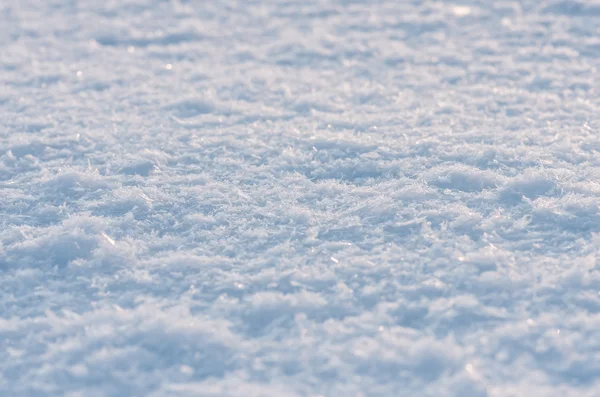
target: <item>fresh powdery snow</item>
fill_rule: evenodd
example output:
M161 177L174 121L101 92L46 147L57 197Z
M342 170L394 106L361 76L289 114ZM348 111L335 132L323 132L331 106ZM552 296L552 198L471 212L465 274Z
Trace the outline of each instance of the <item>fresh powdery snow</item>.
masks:
M143 397L599 397L600 393L600 94L600 2L593 0L237 0L1 0L0 5L0 397Z

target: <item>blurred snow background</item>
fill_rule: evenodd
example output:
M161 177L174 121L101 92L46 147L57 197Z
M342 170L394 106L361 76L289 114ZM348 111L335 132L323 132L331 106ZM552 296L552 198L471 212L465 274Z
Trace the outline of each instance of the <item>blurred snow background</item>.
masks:
M324 396L420 396L443 397L598 396L600 388L600 273L596 264L600 242L600 72L600 2L567 0L479 1L368 1L2 0L0 8L0 396Z

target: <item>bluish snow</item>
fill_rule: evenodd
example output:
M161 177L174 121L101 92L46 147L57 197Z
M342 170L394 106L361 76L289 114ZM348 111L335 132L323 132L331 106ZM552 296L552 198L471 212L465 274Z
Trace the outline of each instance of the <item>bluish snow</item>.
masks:
M600 395L600 273L597 261L600 244L600 3L595 0L450 1L338 0L197 1L189 0L3 0L0 4L0 396L374 397L379 396L482 397L596 397Z

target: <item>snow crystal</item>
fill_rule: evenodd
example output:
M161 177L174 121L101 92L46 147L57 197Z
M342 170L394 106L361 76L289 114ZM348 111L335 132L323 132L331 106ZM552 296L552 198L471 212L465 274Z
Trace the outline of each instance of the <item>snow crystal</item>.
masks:
M0 396L421 396L452 397L559 396L596 397L600 388L600 274L598 263L600 240L599 126L600 2L592 0L422 1L277 0L267 1L124 0L120 1L6 0L0 2L0 347Z

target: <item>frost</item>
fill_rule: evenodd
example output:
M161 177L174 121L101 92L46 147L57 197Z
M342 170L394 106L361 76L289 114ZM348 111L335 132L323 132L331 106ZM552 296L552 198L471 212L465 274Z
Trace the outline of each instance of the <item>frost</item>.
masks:
M598 73L600 66L600 3L594 0L422 1L277 0L255 1L123 0L119 1L5 0L0 4L0 396L274 396L452 397L557 396L597 397L600 386L600 169Z

